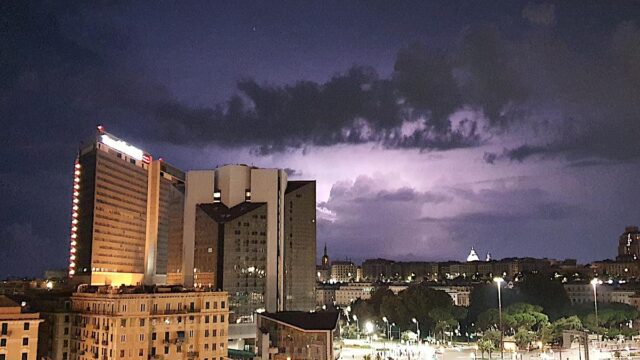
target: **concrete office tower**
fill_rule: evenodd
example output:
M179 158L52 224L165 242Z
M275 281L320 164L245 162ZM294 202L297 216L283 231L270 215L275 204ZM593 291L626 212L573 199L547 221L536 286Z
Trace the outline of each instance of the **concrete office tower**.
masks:
M166 279L170 238L181 225L172 214L181 213L184 182L184 173L160 160L153 160L150 155L104 131L99 126L95 141L81 147L75 164L70 247L69 275L75 283L106 284L120 285L165 283Z
M284 276L285 296L284 309L288 311L308 311L315 308L315 284L316 240L316 187L315 181L288 181L285 196L285 231L284 262L285 272Z
M255 311L310 310L314 308L316 226L315 221L315 181L297 181L287 182L287 174L281 169L261 169L244 165L226 165L215 170L189 171L186 176L183 251L184 286L209 287L219 288L229 293L233 322L253 322Z

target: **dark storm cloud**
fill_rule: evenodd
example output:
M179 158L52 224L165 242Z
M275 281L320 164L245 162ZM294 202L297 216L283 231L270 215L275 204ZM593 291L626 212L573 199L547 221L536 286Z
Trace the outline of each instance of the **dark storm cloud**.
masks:
M640 56L640 30L635 22L623 22L601 37L595 37L583 45L591 47L589 57L576 50L574 45L547 34L537 34L513 49L514 58L520 61L520 72L528 72L532 103L526 105L527 109L522 118L531 123L532 129L523 144L506 149L502 153L486 155L485 160L491 162L500 159L523 161L535 156L548 158L561 156L571 161L580 161L590 158L630 161L640 158L640 148L633 144L640 133Z
M440 87L456 87L451 75L421 85L425 89L419 89L408 83L413 74L414 67L425 66L432 76L441 78L439 66L431 69L429 64L421 64L427 59L418 59L415 63L400 65L396 71L397 81L381 79L373 69L360 66L353 67L345 73L336 75L324 84L306 81L284 86L272 86L245 79L237 84L240 95L232 97L227 103L211 108L194 109L176 102L158 103L152 114L159 122L162 130L161 139L181 144L187 140L205 143L257 146L260 153L267 153L312 145L323 146L342 144L378 143L389 148L444 149L475 146L480 143L481 138L475 121L453 126L447 118L461 103L450 103L437 97ZM402 126L407 123L417 125L408 133L402 131ZM412 91L427 91L431 94L418 93L414 95ZM424 81L430 81L429 74L424 73ZM412 55L402 55L403 60Z

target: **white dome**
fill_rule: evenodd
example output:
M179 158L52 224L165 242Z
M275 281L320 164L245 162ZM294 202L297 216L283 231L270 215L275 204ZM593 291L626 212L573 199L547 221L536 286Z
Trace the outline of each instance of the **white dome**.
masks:
M473 247L472 247L470 252L467 258L467 262L478 261L479 261L479 258Z

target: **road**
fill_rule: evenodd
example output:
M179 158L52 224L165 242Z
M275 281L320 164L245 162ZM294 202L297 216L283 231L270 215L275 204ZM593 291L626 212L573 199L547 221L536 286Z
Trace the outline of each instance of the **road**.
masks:
M447 348L425 344L417 345L407 345L396 342L391 343L382 341L352 340L346 340L339 359L344 360L354 360L363 359L365 355L371 355L371 359L375 360L378 353L382 359L407 360L469 360L480 359L480 353L476 351L473 345L461 345ZM571 349L565 349L561 352L548 350L544 353L537 351L512 353L514 352L504 352L504 360L585 360L584 353L579 354L579 347L575 343ZM588 360L615 359L613 351L605 350L601 351L591 348ZM630 350L632 351L620 350L621 359L640 359L640 350ZM493 352L492 359L500 360L500 352ZM489 355L485 353L485 359Z

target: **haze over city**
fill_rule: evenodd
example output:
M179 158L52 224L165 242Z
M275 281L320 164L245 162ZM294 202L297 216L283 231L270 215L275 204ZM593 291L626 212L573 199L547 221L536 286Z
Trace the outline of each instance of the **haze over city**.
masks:
M638 137L640 133L640 4L636 2L435 1L431 2L330 2L190 3L111 3L3 2L0 6L0 90L1 154L0 276L36 276L46 269L67 267L74 162L81 139L90 140L98 124L132 144L185 170L239 163L287 170L290 179L317 180L317 258L326 244L333 259L464 260L473 245L482 258L487 251L495 258L518 256L574 258L584 262L615 257L618 238L626 226L640 224L638 177L640 173Z

